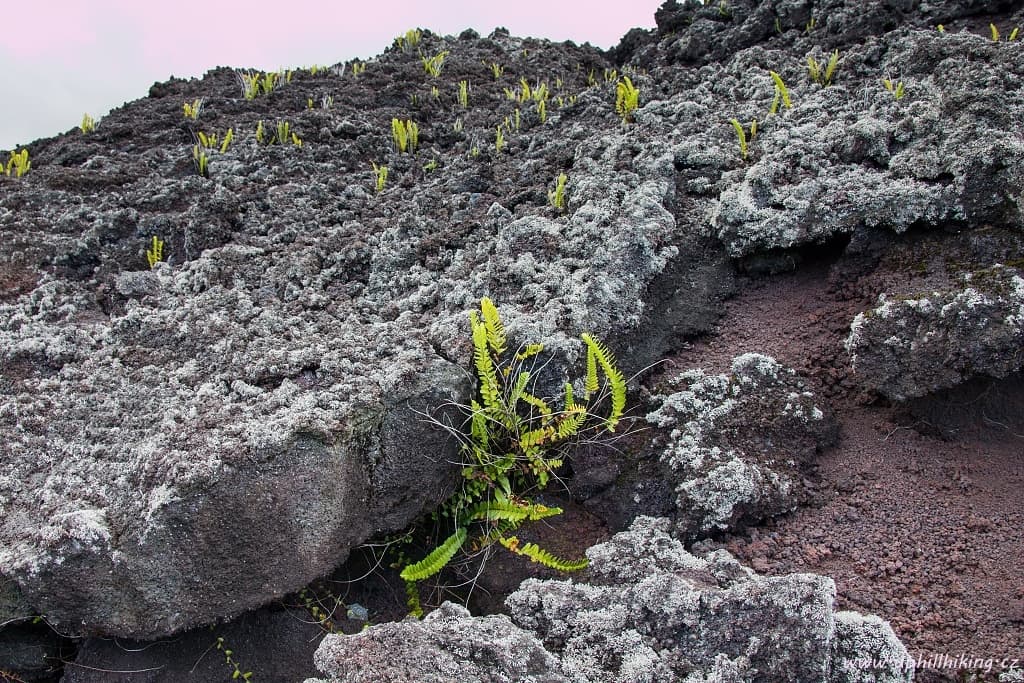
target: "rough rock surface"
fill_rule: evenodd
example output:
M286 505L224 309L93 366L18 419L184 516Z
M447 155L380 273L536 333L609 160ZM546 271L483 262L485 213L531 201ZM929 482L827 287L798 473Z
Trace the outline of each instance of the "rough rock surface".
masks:
M877 618L833 610L835 588L830 578L808 575L761 577L738 564L726 551L716 551L703 558L690 554L668 532L670 520L640 517L628 531L588 550L591 566L589 582L527 580L508 600L512 621L503 616L475 617L449 603L420 622L412 620L375 626L358 635L326 637L316 654L317 666L333 681L572 681L576 683L621 682L775 681L779 680L853 682L912 681L912 668L899 669L909 656L886 623Z
M991 41L989 22L1008 34L1024 15L1011 0L732 0L722 3L665 2L653 31L631 31L614 51L468 31L456 38L423 33L423 54L449 53L440 77L426 75L416 49L390 48L354 76L351 63L295 74L272 93L245 100L231 69L154 85L147 97L110 113L88 136L75 131L28 145L33 169L24 178L0 177L0 573L64 632L154 636L229 617L295 589L343 559L353 543L402 526L443 497L456 478L442 438L410 414L464 394L469 385L465 311L487 294L499 302L515 342L545 341L553 386L579 353L578 333L588 330L608 343L629 375L711 329L740 272L775 272L843 253L846 260L829 284L851 298L813 315L827 334L846 338L849 321L885 291L891 303L927 294L945 307L966 291L961 278L1002 264L1019 269L1022 237L1021 41ZM918 345L928 356L956 361L941 381L906 368L879 384L925 391L1019 364L1007 321L1013 296L969 285L992 301L1002 324L957 329L929 319L918 329L973 350L967 354ZM814 396L834 398L856 386L840 349L818 341L800 346L820 381ZM906 287L938 260L890 257L929 243L946 254L953 243L995 244L1000 248L944 260L944 281ZM718 528L732 493L693 479L694 527ZM621 529L635 514L674 514L680 495L669 477L662 496L642 497L609 525ZM192 158L197 132L224 134L230 127L236 140L224 153L210 149L209 177L198 177ZM614 110L616 79L624 73L640 87L640 108L628 124ZM393 117L418 122L421 146L415 155L397 153L389 136ZM834 82L826 88L807 78L806 56L825 61L834 48L841 54ZM304 142L303 147L256 142L257 121L272 131L284 119ZM769 70L782 74L794 104L765 117L775 93ZM745 161L729 120L760 121ZM569 176L565 210L551 207L547 194L561 171ZM535 100L521 97L523 81L552 91L544 121ZM149 270L144 252L154 234L165 240L166 263ZM744 664L728 655L709 678L739 678ZM782 461L783 450L745 450L727 439L721 448ZM390 167L385 191L374 191L373 162ZM182 119L182 104L204 98L198 120ZM469 107L455 99L462 79L472 83ZM900 100L882 86L886 77L905 86ZM728 358L761 347L732 344ZM504 126L506 147L495 146L496 127ZM769 496L772 511L792 503ZM640 458L614 467L649 467ZM691 379L711 391L715 378Z
M544 341L554 356L574 360L582 330L631 349L622 366L644 367L677 338L707 329L732 276L721 250L689 235L670 210L675 189L672 149L653 134L623 127L609 102L613 82L587 90L587 73L608 64L596 50L512 38L500 30L490 37L441 38L425 32L421 50L451 53L444 69L453 86L436 99L417 53L392 47L356 79L345 66L297 74L272 94L246 101L232 71L219 68L200 81L170 81L106 117L92 134L71 133L30 146L33 171L21 179L3 178L0 200L0 263L7 271L0 307L0 457L8 465L0 476L0 574L16 580L31 606L67 633L155 637L237 614L298 589L341 562L353 545L404 526L443 499L456 479L443 434L416 415L465 396L469 384L466 312L485 294L498 301L514 339ZM194 132L224 134L231 127L236 139L224 153L210 149L209 178L197 175L191 161ZM551 84L550 114L544 125L531 99L519 104L504 97L521 76ZM420 120L420 149L415 157L395 151L390 135L393 116ZM288 117L304 146L259 144L256 122ZM564 169L571 177L565 214L547 205L547 185ZM516 111L522 122L501 152L489 142L495 128ZM164 240L165 262L148 271L143 253L154 234ZM377 196L368 170L372 161L390 165L390 186ZM453 101L454 82L473 80L473 107L465 111ZM182 102L202 97L204 107L197 121L181 120ZM485 65L493 60L518 75L496 82ZM708 302L697 312L672 304L697 294ZM675 278L699 260L699 279Z
M867 388L898 402L917 398L959 385L978 375L1002 379L1024 366L1024 282L1017 269L997 265L984 271L964 275L959 289L924 293L914 298L879 296L879 306L854 318L846 346L856 378Z
M314 658L317 668L330 676L330 680L351 683L403 683L407 681L419 681L423 683L446 683L450 681L501 683L568 683L569 679L558 674L558 660L545 650L536 636L515 626L506 615L472 617L466 608L447 602L421 620L411 619L374 626L359 634L330 636L324 639Z
M800 500L802 469L818 450L836 440L836 420L819 407L814 396L796 374L769 357L751 353L734 358L730 375L707 375L701 370L687 371L668 384L679 386L681 391L652 399L661 406L647 415L647 422L670 430L661 456L677 495L677 533L681 538L692 539L764 519L793 509Z
M618 449L594 447L578 454L570 490L614 528L625 528L634 516L652 512L675 519L678 537L692 541L729 529L736 529L790 511L806 498L806 474L817 453L835 443L838 431L835 416L824 401L809 390L806 379L764 354L746 353L732 359L728 373L712 374L693 368L657 384L648 400L642 445L633 440Z

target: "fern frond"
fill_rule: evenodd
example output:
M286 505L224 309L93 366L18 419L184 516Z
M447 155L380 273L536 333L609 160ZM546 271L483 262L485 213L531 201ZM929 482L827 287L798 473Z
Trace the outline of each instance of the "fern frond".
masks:
M474 361L477 371L481 396L484 402L483 406L485 410L491 413L502 412L498 396L498 379L491 356L488 350L488 334L485 322L481 321L476 311L471 311L470 315L474 348Z
M524 350L515 354L515 359L518 361L523 361L539 353L544 349L543 344L531 344L526 346Z
M495 355L499 356L505 351L507 343L503 324L496 308L491 299L484 296L481 300L481 312L484 324L487 334L487 340Z
M556 429L556 440L565 440L577 434L584 423L586 419L586 412L581 408L574 406L572 410L567 410L558 422Z
M519 444L522 450L528 453L534 450L532 447L541 446L551 441L556 434L555 428L548 426L525 432L520 437Z
M508 405L514 410L516 406L524 393L531 376L529 372L521 372L518 376L516 381L508 397Z
M466 540L468 530L464 527L460 527L457 531L420 561L405 567L399 575L406 581L421 581L441 571L450 561Z
M615 360L611 351L604 345L596 340L585 332L581 337L588 347L588 376L590 371L591 355L601 367L608 380L611 392L611 411L605 422L605 426L609 431L613 432L624 410L626 395L626 385L624 377L615 365Z
M475 446L483 450L487 450L489 443L489 430L487 424L487 418L480 404L474 399L470 404L472 412L471 419L471 428L470 435Z
M588 401L598 391L599 385L597 370L597 364L596 355L588 342L587 346L586 369L586 374L584 384L585 391L583 400Z
M560 559L533 543L528 543L521 546L518 538L514 536L507 538L502 538L498 541L513 553L527 557L534 562L550 568L565 572L578 571L588 566L588 560L584 558L576 561Z
M523 391L520 397L521 400L539 410L543 418L548 418L552 415L552 411L549 405L543 399L539 398L528 392Z
M562 509L555 507L548 507L541 504L523 504L514 502L510 500L494 500L480 503L472 508L467 514L470 521L497 521L520 522L525 520L536 521L548 517L554 516L562 513Z

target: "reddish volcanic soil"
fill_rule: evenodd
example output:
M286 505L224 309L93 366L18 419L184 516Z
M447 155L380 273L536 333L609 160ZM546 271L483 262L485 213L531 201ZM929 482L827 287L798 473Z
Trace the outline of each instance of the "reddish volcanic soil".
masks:
M925 419L907 418L906 409L869 403L866 396L855 396L842 343L854 314L872 305L874 293L839 284L824 266L740 283L738 297L730 301L716 332L669 360L665 374L700 365L710 371L727 371L731 357L744 352L764 352L810 377L818 393L831 401L842 427L840 443L819 457L813 500L793 513L703 545L726 548L761 573L813 572L833 577L838 587L838 608L876 614L888 620L920 666L917 681L966 679L966 659L978 660L973 668L992 680L1014 663L1024 668L1024 435L971 407L972 398L946 408L961 415L955 433L942 435ZM988 392L1007 391L1020 401L1020 375L987 387Z

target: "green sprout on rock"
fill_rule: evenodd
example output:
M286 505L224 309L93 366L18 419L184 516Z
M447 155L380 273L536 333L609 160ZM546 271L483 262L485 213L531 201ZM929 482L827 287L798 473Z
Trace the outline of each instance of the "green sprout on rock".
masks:
M150 269L153 269L157 263L163 261L163 253L164 241L153 235L150 247L145 253Z
M565 189L567 181L567 175L564 173L560 173L555 182L555 188L548 193L549 203L560 212L565 211Z
M824 87L829 86L833 79L837 67L839 56L838 48L831 53L829 60L825 66L820 63L810 54L807 58L807 63L809 76L812 81Z
M626 76L616 85L616 93L615 110L625 124L633 120L633 113L638 109L639 103L639 90L633 84L630 77Z

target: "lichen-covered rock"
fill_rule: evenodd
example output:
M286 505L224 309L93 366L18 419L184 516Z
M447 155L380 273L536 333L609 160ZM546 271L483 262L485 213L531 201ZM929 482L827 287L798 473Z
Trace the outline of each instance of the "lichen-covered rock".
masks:
M669 532L671 521L640 516L630 529L586 551L592 565L586 582L527 579L507 601L512 616L471 617L466 609L447 603L421 621L412 620L373 626L357 635L328 635L318 649L314 660L327 679L305 683L435 682L602 683L764 683L782 680L811 683L894 683L912 680L913 670L899 668L912 660L885 621L848 612L834 612L835 585L829 578L805 574L763 578L741 565L723 550L700 557L690 554Z
M558 673L558 660L546 651L534 635L517 627L505 615L472 617L466 609L448 602L419 621L410 618L402 622L375 625L355 635L330 635L324 638L314 657L316 665L328 678L320 683L448 683L455 681L470 683L568 683L572 680ZM312 678L305 683L316 683Z
M806 574L762 578L740 565L725 551L716 551L702 558L690 554L668 532L670 521L640 517L629 530L588 551L592 575L588 583L528 580L507 600L514 623L539 635L547 649L559 656L562 674L574 682L613 683L725 681L819 681L851 683L911 681L914 670L898 668L910 659L888 624L878 619L834 612L835 584L828 578ZM870 659L881 664L876 669L863 664Z
M676 493L677 534L685 538L694 538L741 524L755 522L792 509L801 499L803 474L801 470L817 450L833 442L837 429L833 415L821 407L794 371L763 355L750 353L734 358L730 374L706 375L701 369L684 372L669 384L680 390L652 399L661 405L647 416L647 422L670 431L657 443L663 443L661 458Z
M953 387L976 376L1003 378L1024 367L1024 279L1016 269L998 265L986 270L964 275L959 288L924 293L915 297L881 295L875 309L856 315L846 342L855 378L866 388L898 402L921 397L939 390Z
M748 167L729 173L712 218L713 229L734 256L824 242L863 226L880 227L899 233L914 228L999 222L1020 228L1024 223L1024 143L1005 123L1015 117L1002 78L1017 80L1024 76L1019 47L968 34L947 35L932 31L895 34L882 45L872 41L843 50L834 86L806 85L806 66L772 64L793 88L793 107L760 126ZM898 74L908 95L898 100L880 85L880 78L866 79L867 74ZM769 98L774 90L766 71L752 68L746 75ZM763 112L742 110L741 120L763 117ZM754 64L757 54L736 57L737 62Z
M448 51L444 79L473 81L473 107L455 109L431 90L444 82L427 76L417 52L391 47L355 79L344 64L314 73L298 70L272 96L244 99L234 70L217 68L200 80L172 80L104 118L93 133L64 135L31 144L32 173L0 182L0 461L0 574L17 582L31 607L67 633L152 638L235 615L298 589L343 561L352 545L404 526L443 499L457 481L455 443L416 415L466 397L470 384L467 312L484 294L497 301L513 342L545 342L551 386L560 391L566 364L579 358L584 330L611 344L629 374L653 362L682 336L708 330L732 281L723 249L677 220L674 152L658 130L625 127L613 109L615 83L589 88L588 73L610 65L597 49L510 37L498 30L489 37L422 35L423 54ZM503 91L521 78L545 80L551 96L545 121L530 102L510 101ZM198 176L191 157L195 132L223 134L231 127L235 142L209 153L208 177ZM416 119L421 129L418 156L397 153L390 135L393 117ZM302 147L257 141L257 122L269 127L286 115ZM561 171L569 176L564 211L549 205L548 188ZM390 167L388 187L378 194L368 171L371 160ZM182 123L181 102L204 98L200 119ZM144 253L154 236L164 241L163 261L151 268ZM484 144L507 119L505 149ZM495 62L517 76L496 82L486 64Z

